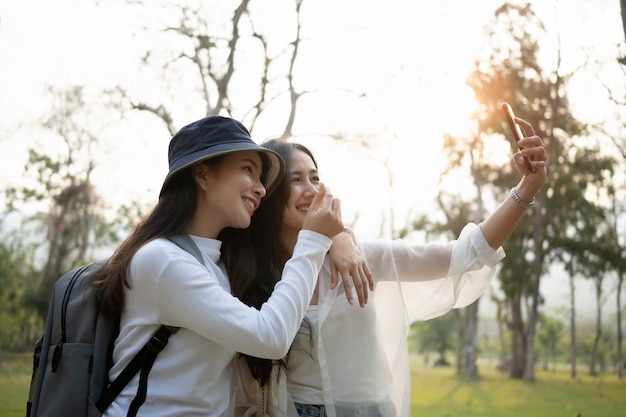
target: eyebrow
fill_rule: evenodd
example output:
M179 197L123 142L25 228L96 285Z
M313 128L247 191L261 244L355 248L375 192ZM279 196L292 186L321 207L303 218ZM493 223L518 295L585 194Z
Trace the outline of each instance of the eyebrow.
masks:
M289 172L289 175L302 175L303 173L303 171L295 170ZM316 169L315 169L308 171L308 173L309 175L314 174L319 174L319 171Z
M259 166L258 163L254 160L250 158L244 158L243 160L244 162L248 162L252 164L256 170L257 168L258 170Z

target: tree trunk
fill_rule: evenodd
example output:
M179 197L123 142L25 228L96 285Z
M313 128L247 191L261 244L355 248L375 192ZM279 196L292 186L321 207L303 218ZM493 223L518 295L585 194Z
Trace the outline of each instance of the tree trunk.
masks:
M494 297L497 307L497 316L498 338L499 343L500 347L499 358L499 369L502 370L506 369L506 353L507 353L505 337L505 325L506 325L504 316L503 311L505 305L505 301L501 301Z
M538 313L539 293L538 294L540 275L535 274L533 278L533 292L530 309L528 314L526 338L526 348L524 372L523 379L530 381L534 381L535 377L534 369L535 363L534 345Z
M543 231L544 213L540 208L545 206L546 192L543 188L536 197L538 209L534 210L533 239L533 244L534 260L532 274L532 291L531 306L528 313L528 320L526 338L526 361L524 375L524 379L530 381L534 381L535 377L535 342L536 326L538 318L539 292L540 282L543 269L543 251L544 235Z
M465 361L465 377L472 379L478 379L478 371L476 363L477 355L477 351L476 342L478 330L478 308L480 299L477 299L475 302L466 307L466 338Z
M459 376L463 375L464 363L463 347L465 344L465 322L464 317L463 310L459 309L455 309L454 312L455 312L457 327L457 334L456 357L456 374Z
M571 377L575 379L577 375L576 364L577 357L576 340L576 327L575 304L575 293L574 278L571 273L569 277L570 289L570 345L571 367Z
M620 0L620 8L622 20L622 27L625 37L625 41L626 39L626 0Z
M618 378L623 380L624 372L624 363L622 347L622 341L623 337L622 332L622 322L621 311L622 307L621 300L621 293L623 281L623 271L619 270L618 273L618 281L616 298L617 304L617 349L616 354L617 370Z
M522 378L524 374L525 356L525 344L524 327L521 308L521 300L519 295L516 295L511 301L511 324L512 346L512 354L510 368L510 377L516 379Z
M602 314L602 279L598 277L595 282L596 284L596 330L590 356L589 371L591 376L597 376L598 374L597 368L598 356L598 349L600 341L602 334L602 320L601 322Z

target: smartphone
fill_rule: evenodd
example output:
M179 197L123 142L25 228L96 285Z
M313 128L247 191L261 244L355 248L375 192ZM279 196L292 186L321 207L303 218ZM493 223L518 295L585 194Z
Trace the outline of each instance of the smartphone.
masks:
M515 121L515 115L510 105L506 101L501 105L505 115L507 121L515 139L517 144L524 136L520 127ZM535 172L535 170L532 166L529 159L526 157L524 157L526 167L532 172Z

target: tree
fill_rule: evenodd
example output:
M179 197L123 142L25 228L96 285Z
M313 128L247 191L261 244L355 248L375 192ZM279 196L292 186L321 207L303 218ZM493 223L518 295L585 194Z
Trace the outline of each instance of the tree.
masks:
M537 335L537 340L545 355L544 362L544 368L546 371L549 367L548 365L551 360L552 363L552 370L556 371L556 358L558 351L558 345L563 335L564 326L561 320L558 318L551 317L545 314L539 314L539 323Z
M478 131L467 137L457 137L445 134L443 150L446 155L447 167L441 172L439 191L437 197L437 204L444 217L442 222L433 221L425 216L420 217L410 224L410 229L423 231L433 235L445 235L453 239L459 236L464 226L470 222L476 223L483 219L485 215L483 189L489 181L487 172L484 168L484 161L489 158L485 153L481 135ZM478 369L476 363L478 350L477 346L479 299L468 306L454 312L457 319L457 352L456 356L457 374L472 378L478 378ZM468 201L457 195L446 192L445 182L458 175L460 171L470 173L471 180L469 184L475 191L475 199Z
M3 237L0 241L0 320L2 324L0 328L0 350L22 350L32 346L32 342L40 333L43 323L36 311L25 303L25 297L32 283L35 272L32 268L32 259L34 251L32 246L28 246L23 242L19 228L11 228L6 225L8 216L2 216L0 222Z
M422 322L418 322L412 325L417 329L416 337L418 344L420 353L437 352L438 358L434 361L434 365L441 366L447 366L450 364L446 357L446 352L451 349L454 344L454 337L455 333L453 330L456 325L456 318L454 314L449 313L428 321Z
M34 148L29 151L29 160L25 167L24 177L28 182L24 185L8 187L8 211L31 212L24 220L31 227L39 258L43 266L33 265L37 277L26 298L44 320L47 314L52 286L63 273L90 260L97 244L105 245L111 242L104 226L103 205L96 193L90 178L96 163L92 151L98 139L86 126L83 118L89 106L84 100L82 87L77 87L67 90L49 89L50 96L54 101L49 114L42 119L42 126L49 135L49 143L59 144L48 148ZM61 149L57 155L52 149Z
M158 48L145 51L142 60L142 73L149 74L153 71L159 71L151 77L162 93L157 95L137 92L132 86L120 86L115 89L121 107L133 111L147 112L161 120L172 136L177 130L177 120L187 117L189 107L195 109L192 113L206 115L227 114L240 120L252 131L261 115L270 109L275 101L287 105L287 112L272 115L283 121L282 138L292 137L299 100L310 91L299 87L295 74L302 41L300 15L304 0L294 1L293 20L281 20L282 27L290 27L293 36L289 39L274 37L269 29L273 25L256 18L251 0L240 0L231 10L201 2L181 2L175 3L164 1L124 0L129 6L148 7L163 18L150 27L141 29L145 33L137 35L162 38ZM181 94L181 85L187 88Z
M475 116L480 131L508 134L500 109L500 102L510 102L519 115L530 122L542 137L547 146L549 179L547 184L537 195L535 204L503 247L509 256L504 259L499 277L502 289L509 303L512 340L511 377L533 380L535 361L534 347L539 307L542 301L540 294L540 280L551 261L562 260L570 248L565 242L575 240L591 249L598 242L599 234L595 234L593 239L580 241L580 231L595 231L597 223L605 220L605 212L593 195L599 190L606 190L612 175L613 161L601 152L592 141L576 141L577 137L585 134L584 125L572 116L566 94L566 85L571 74L560 73L558 50L556 66L551 70L544 69L539 59L540 38L545 35L545 29L529 5L521 6L505 4L496 11L494 21L487 29L487 39L491 42L486 49L486 56L476 60L475 70L467 80L480 104ZM494 170L490 182L504 194L511 183L511 170ZM576 252L578 264L584 265L587 259L581 252Z
M624 280L624 271L626 268L626 259L624 259L623 233L620 232L620 226L619 221L623 213L623 203L617 201L615 188L609 187L609 195L611 200L607 225L606 236L601 247L602 255L602 259L606 262L602 266L607 270L614 270L617 280L615 289L616 311L616 327L615 358L617 374L621 380L624 376L624 362L622 348L622 310L621 297L622 287ZM598 302L597 328L601 329L602 321L600 316L602 300ZM590 371L592 374L596 371L590 365ZM595 361L593 358L591 363L595 366ZM601 337L600 333L597 337L597 340ZM599 290L597 293L599 298L600 293Z
M622 347L623 336L622 331L621 325L622 321L622 316L621 291L624 279L624 271L622 267L618 271L618 283L616 296L617 310L617 318L616 322L617 326L617 336L616 345L617 349L616 356L616 364L617 372L619 379L623 379L624 375L624 357Z

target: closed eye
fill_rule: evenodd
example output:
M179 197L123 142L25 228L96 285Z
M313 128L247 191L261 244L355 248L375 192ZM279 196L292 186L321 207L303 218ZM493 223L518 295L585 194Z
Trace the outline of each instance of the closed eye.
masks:
M243 162L242 169L246 171L251 175L255 176L256 175L260 179L261 175L262 170L258 163L257 164L254 160L247 158L242 161Z

